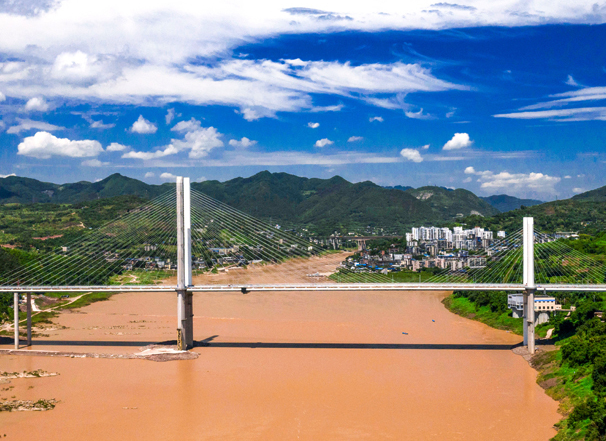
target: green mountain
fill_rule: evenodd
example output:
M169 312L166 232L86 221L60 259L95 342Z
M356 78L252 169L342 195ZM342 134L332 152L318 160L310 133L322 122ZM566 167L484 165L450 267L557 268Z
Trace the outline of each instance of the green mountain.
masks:
M522 217L534 217L535 230L546 232L557 232L572 231L590 234L595 234L606 230L606 204L592 200L587 200L571 198L566 200L555 201L502 213L489 218L485 218L478 216L471 216L460 221L470 226L480 226L494 230L516 231L522 228Z
M428 204L437 212L441 213L446 218L454 218L472 215L487 216L491 216L499 213L499 210L469 191L464 189L448 189L443 187L431 186L428 186L415 189L409 189L405 192L412 195L416 198Z
M351 183L340 177L336 176L330 179L303 178L285 173L270 173L265 171L248 178L237 178L226 182L210 181L192 184L192 187L234 207L258 217L270 219L274 222L289 225L311 225L320 233L332 233L336 228L343 232L347 229L374 226L402 230L417 223L430 222L443 219L443 215L432 209L429 205L402 191L385 189L371 182Z
M0 179L0 204L13 203L75 203L124 195L133 195L149 199L155 197L169 189L168 185L159 186L149 185L143 182L117 174L114 174L98 182L93 183L85 181L61 185L43 182L33 179L14 176Z
M443 223L465 215L478 214L485 216L493 215L498 211L466 189L450 190L439 187L425 187L418 189L386 189L371 182L351 183L338 176L328 179L304 178L285 173L271 173L266 171L247 178L236 178L225 182L213 181L193 183L192 187L251 215L287 226L306 226L321 234L330 234L337 229L342 232L353 229L360 230L370 226L373 231L379 228L385 228L387 233L402 232L414 225ZM0 180L0 204L15 203L77 203L118 196L132 195L149 199L172 189L174 184L152 185L114 173L104 180L93 183L84 181L76 183L59 185L20 177L9 177Z
M506 212L514 210L523 207L521 206L528 207L538 205L543 203L543 201L536 200L530 199L521 199L503 194L501 195L495 195L487 197L479 197L501 212Z
M576 201L585 201L602 202L606 202L606 186L576 195L572 199Z

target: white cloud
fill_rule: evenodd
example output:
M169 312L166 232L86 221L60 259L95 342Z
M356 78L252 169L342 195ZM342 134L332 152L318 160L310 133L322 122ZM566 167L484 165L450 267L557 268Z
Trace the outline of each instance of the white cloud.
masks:
M43 112L48 111L49 107L48 103L41 97L34 97L30 99L29 99L25 105L24 110L28 112L36 111Z
M465 148L469 147L473 143L470 139L469 135L466 133L455 133L452 139L447 142L443 147L443 150L456 150Z
M109 162L103 162L97 159L89 159L91 160L86 160L81 163L82 166L91 167L101 167L106 166L110 164Z
M196 179L196 182L203 182L207 180L207 178L205 177L200 177Z
M313 129L317 128L321 125L317 122L310 122L306 125L309 125L307 126Z
M363 140L364 138L360 136L352 136L348 138L348 142L355 142Z
M27 131L33 129L47 131L62 130L65 128L51 124L41 121L33 121L35 120L17 118L18 124L7 129L7 134L18 134L23 131Z
M107 146L106 151L110 152L114 152L123 151L129 149L129 147L121 144L119 143L114 142Z
M472 181L472 178L470 177L468 177L463 180L464 183L468 183Z
M171 173L165 172L160 175L161 180L162 179L167 180L175 180L177 176L176 176Z
M232 139L229 141L229 145L238 148L247 148L256 144L257 144L257 141L248 139L247 137L243 137L242 139L238 141L239 140Z
M9 177L13 177L17 175L13 173L12 174L4 175L0 175L0 179L3 179Z
M422 145L421 149L426 150L428 150L430 146L431 145L427 144L423 146Z
M571 190L575 193L583 193L587 191L587 190L583 188L576 187Z
M165 117L165 121L167 125L171 123L175 117L176 116L174 108L169 108Z
M29 156L41 159L47 159L53 156L61 156L79 158L96 156L103 152L103 148L99 142L95 140L82 140L76 141L65 138L58 138L48 132L42 131L30 137L25 138L18 146L18 155Z
M576 121L599 120L606 120L606 107L589 107L585 108L575 108L551 110L517 112L505 114L498 114L492 116L498 118L521 119L549 119L559 121Z
M90 123L90 127L92 128L106 130L104 129L109 129L115 127L115 124L113 123L108 123L106 124L102 122L104 121L99 120L97 121L93 121Z
M179 153L179 150L172 145L168 145L162 150L158 150L151 152L143 152L131 151L126 153L122 155L122 158L131 159L137 159L148 160L161 158L166 156L173 155Z
M532 172L527 174L521 173L513 173L505 172L495 173L489 170L483 171L475 171L472 167L468 167L464 170L466 174L473 174L478 176L477 182L481 183L481 188L494 190L498 189L519 190L531 190L542 193L555 193L555 185L561 181L561 178L551 176L541 173Z
M423 159L419 151L415 149L409 148L405 148L400 151L400 155L404 158L410 161L414 162L419 163L423 161Z
M168 156L177 154L185 151L189 151L189 158L196 159L204 157L213 149L224 146L223 141L219 138L224 136L213 127L203 128L198 120L193 118L186 121L182 121L176 124L171 130L183 135L183 139L172 139L169 145L155 151L147 152L139 152L133 151L125 153L122 158L140 159L147 160L157 159Z
M0 130L3 130L5 128L5 124L3 120L0 120Z
M157 130L157 126L144 118L141 114L136 122L134 122L130 130L132 133L147 134L154 134Z
M566 175L565 177L564 175L564 179L571 179L571 176L570 175Z
M146 172L144 176L146 178L151 178L155 177L155 173L151 172Z
M334 144L335 143L327 138L322 138L324 139L317 140L315 144L315 147L323 148L325 146Z
M219 60L243 43L263 41L283 35L314 35L349 31L360 32L458 29L479 26L525 26L549 23L604 23L604 9L593 0L577 0L572 7L567 2L542 0L523 2L512 0L480 3L473 7L442 2L430 8L431 2L325 2L320 5L328 12L313 12L281 2L253 2L241 0L214 3L210 6L205 2L127 2L116 0L98 1L84 9L80 0L13 1L3 2L0 20L0 53L9 54L14 61L1 63L11 68L0 73L3 92L21 99L30 99L43 91L47 97L165 106L169 102L180 101L199 105L224 104L243 110L243 115L249 119L284 111L314 110L310 94L316 92L363 97L370 94L442 90L453 87L418 64L373 64L357 66L331 62L312 62L299 59L279 61L236 59L226 62L227 66L206 66L206 60ZM262 114L257 108L265 108L268 114ZM200 64L189 60L204 60ZM247 70L251 62L254 68Z
M0 93L0 102L4 102L6 100L6 96L1 92Z
M184 134L184 140L179 140L173 139L171 145L175 147L178 151L189 149L189 158L201 158L207 155L212 149L225 146L223 142L220 138L222 135L212 126L207 128L201 127L200 121L193 119L181 122L176 125L171 130Z
M382 122L384 121L383 117L379 116L377 116L369 118L369 122L373 122L375 121Z
M568 74L567 79L565 82L565 84L572 86L579 86L579 85L574 79L572 76L573 75L569 75Z

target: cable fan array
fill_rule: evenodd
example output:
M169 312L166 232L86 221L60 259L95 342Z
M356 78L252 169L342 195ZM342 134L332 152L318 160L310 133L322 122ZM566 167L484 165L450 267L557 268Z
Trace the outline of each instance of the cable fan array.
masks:
M522 231L520 230L507 237L493 242L489 248L441 255L432 260L433 267L426 271L413 272L409 271L398 271L398 268L369 268L365 266L357 266L342 268L330 278L340 283L442 283L446 284L461 283L480 283L484 284L497 283L521 283L522 275Z
M29 261L21 268L11 273L0 275L0 285L9 286L93 286L113 284L151 284L164 277L176 268L176 195L171 191L160 196L141 207L131 210L117 219L95 230L85 230L81 237L56 248L48 254L40 255Z
M606 275L606 266L602 263L568 246L561 240L550 234L537 232L535 235L535 244L534 248L535 256L535 282L538 284L581 284L585 285L604 284Z

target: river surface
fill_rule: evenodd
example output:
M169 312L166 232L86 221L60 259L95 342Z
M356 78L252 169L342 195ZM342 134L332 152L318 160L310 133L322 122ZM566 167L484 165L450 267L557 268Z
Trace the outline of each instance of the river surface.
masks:
M195 360L156 362L144 360L16 356L0 356L0 370L8 371L41 369L61 374L55 377L12 380L13 389L0 392L0 397L24 399L53 398L61 401L53 411L0 413L0 435L9 440L324 440L547 440L556 433L552 426L560 419L556 404L536 383L536 373L521 357L513 354L509 347L520 342L519 337L452 314L440 303L446 293L396 292L324 292L254 293L247 294L195 294L195 340L208 340L212 346L193 349L201 355ZM112 353L139 352L138 346L125 346L130 342L157 342L175 338L176 294L128 293L82 308L79 312L62 314L55 322L67 328L53 330L36 349Z

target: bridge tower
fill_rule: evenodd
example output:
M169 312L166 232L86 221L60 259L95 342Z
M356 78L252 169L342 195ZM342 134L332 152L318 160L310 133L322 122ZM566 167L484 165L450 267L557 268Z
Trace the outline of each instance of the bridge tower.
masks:
M177 203L177 315L177 345L179 350L186 350L193 347L193 293L187 289L192 286L192 277L191 236L191 209L190 178L177 177L176 181Z
M527 347L530 354L534 354L535 350L535 334L534 323L535 319L534 302L534 294L536 290L535 282L534 261L534 219L531 217L525 217L523 220L523 284L525 288L523 295L523 311L524 315L523 330L523 343Z

